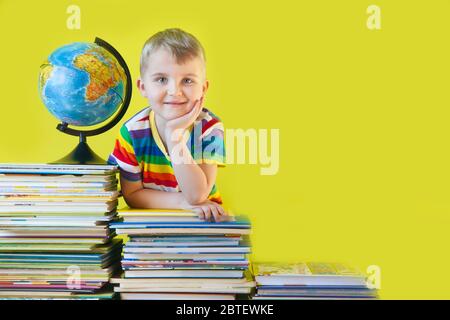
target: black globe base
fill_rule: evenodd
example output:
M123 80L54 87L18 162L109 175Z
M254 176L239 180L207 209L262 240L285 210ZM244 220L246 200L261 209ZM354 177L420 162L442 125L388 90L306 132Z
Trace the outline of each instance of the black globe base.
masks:
M85 139L85 137L80 137L80 141L76 148L70 153L64 157L52 163L55 164L78 164L99 165L104 165L108 163L100 157L90 148Z

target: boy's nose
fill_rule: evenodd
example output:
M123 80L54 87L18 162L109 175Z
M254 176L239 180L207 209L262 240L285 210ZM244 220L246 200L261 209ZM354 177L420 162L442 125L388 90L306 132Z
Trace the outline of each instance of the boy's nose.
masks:
M169 83L167 91L168 95L176 96L181 94L181 91L180 86L176 85L178 84L174 82L170 83Z

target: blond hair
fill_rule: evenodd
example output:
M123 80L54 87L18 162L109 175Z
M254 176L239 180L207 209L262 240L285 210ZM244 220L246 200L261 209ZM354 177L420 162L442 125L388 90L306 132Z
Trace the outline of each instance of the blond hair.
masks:
M161 48L168 50L175 58L177 63L182 64L190 59L198 57L202 59L205 66L206 60L204 49L195 36L178 28L171 28L159 32L150 37L145 43L142 50L140 61L140 68L141 76L143 75L147 65L148 60L151 54Z

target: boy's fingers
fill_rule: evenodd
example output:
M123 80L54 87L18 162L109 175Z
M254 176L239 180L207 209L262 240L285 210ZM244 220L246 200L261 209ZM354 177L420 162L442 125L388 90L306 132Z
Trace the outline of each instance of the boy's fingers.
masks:
M199 100L195 100L194 105L193 105L191 110L187 113L187 115L190 119L192 117L194 120L198 118L199 114L200 114L201 108L199 108L200 102L199 104Z
M221 221L229 221L229 218L227 214L222 206L218 205L217 207L220 214L220 217Z
M197 100L196 99L197 103L196 107L201 110L201 109L203 105L203 99L204 98L203 96L201 97Z
M210 208L206 206L202 208L204 213L205 219L206 221L210 221L211 219L211 215Z
M198 100L195 100L192 105L191 109L187 111L184 115L183 115L178 118L189 118L193 116L197 111L197 107L196 105Z
M227 215L223 207L219 205L218 208L221 215L226 216Z
M226 216L227 215L224 209L220 204L216 203L214 203L215 207L220 215L222 216Z
M202 110L202 103L201 99L198 103L198 105L196 107L196 118L199 116Z
M217 221L221 221L221 216L219 211L217 207L213 206L214 207L211 207L212 214L214 217L214 219L217 223Z
M195 113L198 111L198 106L200 101L198 100L199 99L195 100L191 110L190 109L190 113L194 114Z
M195 210L194 211L198 214L198 218L203 220L205 218L203 210L199 207L197 207L193 209Z

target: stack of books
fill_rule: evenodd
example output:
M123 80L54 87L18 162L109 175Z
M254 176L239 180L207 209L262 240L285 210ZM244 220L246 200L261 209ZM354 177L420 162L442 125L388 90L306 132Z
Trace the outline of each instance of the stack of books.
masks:
M359 271L343 264L335 263L314 263L252 263L252 270L255 277L256 285L256 294L252 298L257 300L262 299L371 299L375 299L378 297L377 290L368 288L366 281L366 277Z
M103 299L112 298L114 293L111 287L107 288L110 277L116 272L120 271L121 240L113 240L114 234L107 225L117 217L118 192L117 187L117 167L107 165L63 165L41 164L0 164L0 299Z
M211 222L200 220L195 212L183 210L168 210L130 209L119 210L119 215L123 220L117 223L112 223L110 228L115 228L118 235L127 235L129 239L123 249L122 268L124 272L121 277L111 279L112 283L120 285L114 288L116 292L120 292L121 299L232 299L249 296L254 286L249 270L249 262L246 255L250 253L250 243L248 237L250 233L250 222L244 217L232 217L222 222Z

